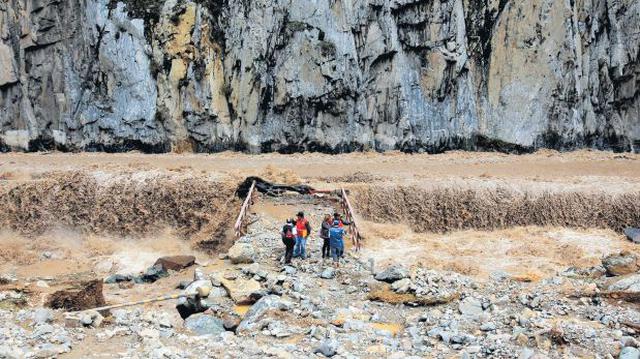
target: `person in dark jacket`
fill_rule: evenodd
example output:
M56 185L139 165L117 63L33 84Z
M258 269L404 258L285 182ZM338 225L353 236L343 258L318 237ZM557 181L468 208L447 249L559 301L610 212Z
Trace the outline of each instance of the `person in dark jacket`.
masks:
M331 256L330 251L330 242L329 231L332 227L333 221L330 214L326 214L322 223L320 231L320 236L323 240L322 255L323 260Z
M290 264L293 256L294 247L296 242L294 230L293 220L288 218L286 223L283 227L281 234L282 236L282 240L285 246L285 251L284 264Z

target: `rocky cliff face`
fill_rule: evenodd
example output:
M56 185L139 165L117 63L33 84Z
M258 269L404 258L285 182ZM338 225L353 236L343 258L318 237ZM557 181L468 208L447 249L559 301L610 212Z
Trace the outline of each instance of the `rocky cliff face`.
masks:
M4 0L0 5L0 148L7 150L35 150L55 148L65 150L221 151L226 149L285 152L307 150L334 152L367 149L435 152L453 148L475 149L482 148L523 151L541 147L564 149L591 147L639 151L640 143L640 2L636 0L248 0L122 0Z

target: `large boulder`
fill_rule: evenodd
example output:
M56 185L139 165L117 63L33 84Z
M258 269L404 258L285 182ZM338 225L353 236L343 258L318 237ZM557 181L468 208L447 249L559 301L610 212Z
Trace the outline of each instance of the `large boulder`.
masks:
M255 262L255 250L251 244L245 243L236 243L229 249L228 254L229 260L234 264L249 264Z
M630 301L640 301L640 274L631 274L623 277L615 278L606 285L606 294L611 297L618 298Z
M391 266L380 272L375 275L375 279L381 281L388 282L386 283L391 283L408 277L409 275L408 271L402 266L397 265L395 266Z
M621 252L623 253L609 255L602 260L602 263L608 275L613 276L619 276L628 274L636 272L639 269L638 264L638 259L636 255L632 253L628 252Z
M624 347L621 351L618 358L621 359L640 359L640 352L637 348L631 347Z
M223 333L226 331L223 324L223 321L213 316L202 313L198 313L200 314L195 314L186 319L184 324L186 328L187 328L199 335L218 335Z
M262 298L252 306L245 316L236 330L237 334L244 334L262 329L262 325L260 322L267 317L271 313L290 310L292 306L290 302L283 300L279 297L274 295L270 295Z
M629 227L624 230L624 234L626 235L628 239L635 243L640 244L640 228L635 228Z
M233 301L237 304L253 304L264 295L261 283L253 279L246 279L242 278L230 279L226 278L222 275L218 275L213 278L223 286Z

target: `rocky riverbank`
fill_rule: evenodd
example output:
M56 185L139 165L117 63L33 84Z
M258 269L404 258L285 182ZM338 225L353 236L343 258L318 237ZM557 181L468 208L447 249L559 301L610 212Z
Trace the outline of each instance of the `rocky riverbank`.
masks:
M178 280L187 275L201 285L211 287L208 297L201 300L209 309L182 320L172 303L159 307L138 307L112 310L109 316L86 315L74 321L62 312L43 308L30 300L29 292L6 290L18 284L7 277L0 292L0 357L41 357L90 356L156 358L218 357L259 358L267 357L286 358L315 357L356 358L377 357L400 358L439 357L549 358L562 357L637 358L639 343L636 339L640 329L640 313L633 302L639 297L640 278L637 256L632 253L613 254L603 259L603 265L587 268L567 268L548 278L517 276L497 271L485 280L450 272L429 269L428 263L406 267L400 258L391 266L379 267L372 261L351 254L347 255L343 266L336 270L321 260L318 241L310 242L311 258L286 267L280 263L283 250L277 230L280 223L266 214L252 218L247 235L219 259L197 262L196 267L148 284L104 284L110 294L132 285L149 294L179 285ZM314 219L332 208L309 209L309 216Z

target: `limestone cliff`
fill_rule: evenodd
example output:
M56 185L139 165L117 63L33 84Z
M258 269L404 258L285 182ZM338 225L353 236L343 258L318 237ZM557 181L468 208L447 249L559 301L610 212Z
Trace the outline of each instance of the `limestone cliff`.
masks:
M640 0L305 0L122 0L1 0L0 11L0 150L40 150L44 149L121 151L135 149L148 152L245 150L253 152L306 150L332 152L372 149L436 152L453 148L525 151L541 147L564 149L587 147L640 151Z

